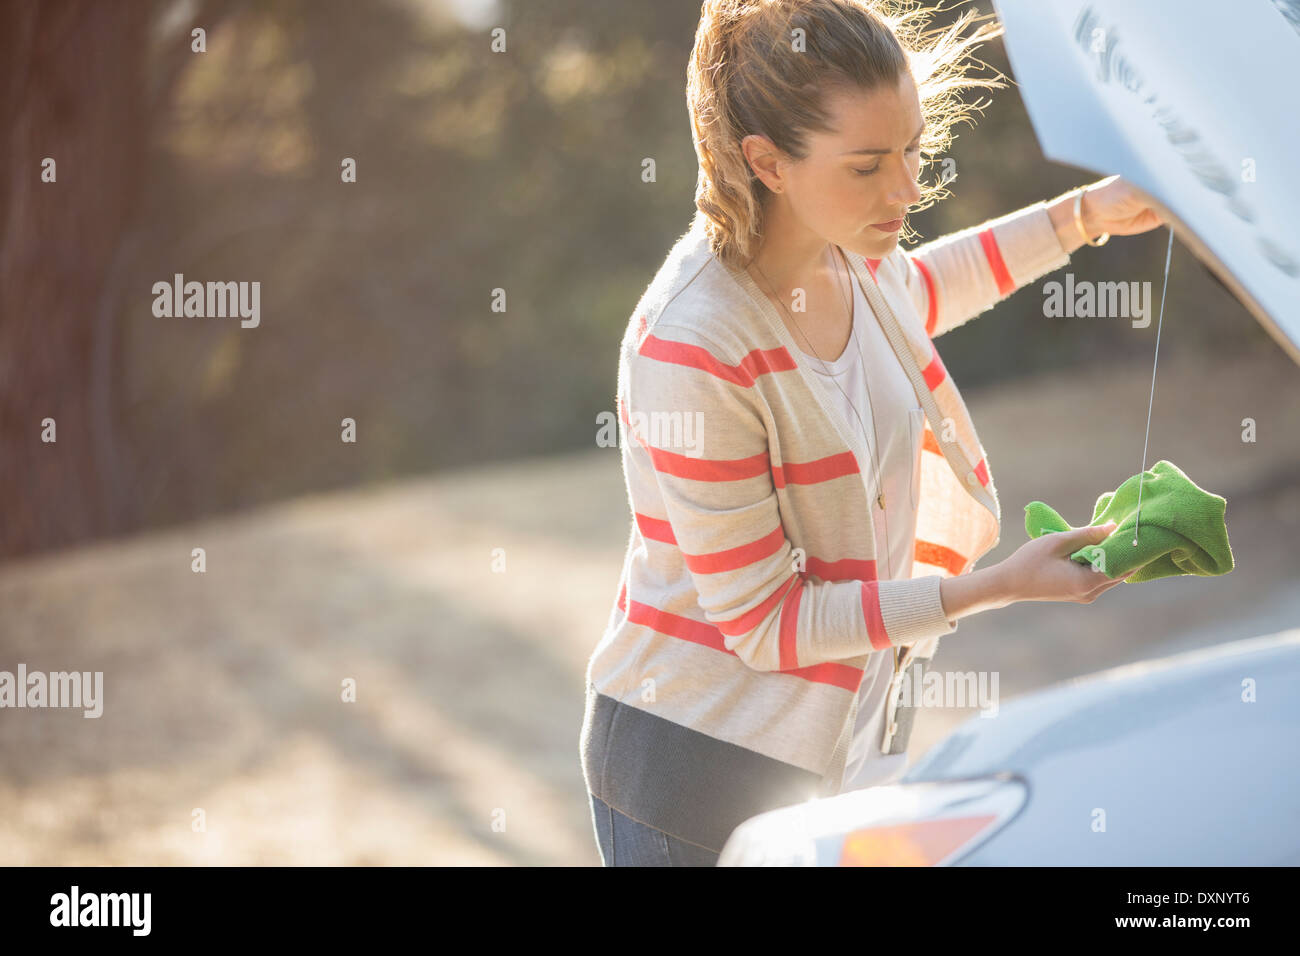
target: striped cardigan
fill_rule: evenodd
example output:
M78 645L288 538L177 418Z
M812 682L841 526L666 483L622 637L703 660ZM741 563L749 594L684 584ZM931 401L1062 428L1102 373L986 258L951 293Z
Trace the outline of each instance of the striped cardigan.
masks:
M589 661L580 754L587 789L622 813L688 841L719 851L730 831L750 815L838 790L859 684L870 653L900 652L887 712L892 722L907 665L934 657L939 637L956 631L940 600L940 579L965 573L1000 540L1000 509L985 449L932 340L1069 260L1041 203L880 260L845 254L925 410L912 578L877 580L871 457L862 429L826 400L775 307L743 269L730 268L710 252L700 215L676 243L635 308L622 341L617 392L622 461L632 520L619 588L606 628Z

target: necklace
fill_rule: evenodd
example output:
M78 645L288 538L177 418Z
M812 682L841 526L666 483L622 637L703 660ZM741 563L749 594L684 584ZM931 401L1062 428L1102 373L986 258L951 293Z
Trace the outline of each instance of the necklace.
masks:
M850 317L850 344L856 342L863 383L868 399L874 441L869 440L868 444L872 454L874 471L873 480L877 492L875 501L883 513L885 508L885 498L882 485L879 458L879 443L875 416L860 343L856 331L856 323L852 308L840 283L839 261L837 256L836 267L836 285ZM780 296L775 294L775 287L755 261L755 267L773 292L773 297L787 314L812 354L822 365L828 377L845 399L845 403L851 408L865 437L866 429L855 404L848 397L835 376L830 373L828 365L816 350ZM887 516L882 515L885 535L885 559L886 579L892 578ZM849 280L851 289L852 276L846 276Z

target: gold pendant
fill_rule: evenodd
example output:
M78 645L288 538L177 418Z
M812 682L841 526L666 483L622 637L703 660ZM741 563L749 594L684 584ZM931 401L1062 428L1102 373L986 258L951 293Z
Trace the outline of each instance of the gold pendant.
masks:
M883 509L885 508L884 496L883 492L878 494L877 501L880 508Z

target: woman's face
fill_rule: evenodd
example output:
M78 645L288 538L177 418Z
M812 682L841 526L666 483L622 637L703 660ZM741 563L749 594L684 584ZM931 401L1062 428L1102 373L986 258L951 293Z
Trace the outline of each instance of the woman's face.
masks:
M896 87L865 93L860 90L834 92L827 97L833 132L814 132L809 135L809 156L794 165L782 164L783 192L794 216L806 229L863 257L882 258L894 250L906 211L922 196L917 183L920 161L919 149L923 118L911 73L905 72Z

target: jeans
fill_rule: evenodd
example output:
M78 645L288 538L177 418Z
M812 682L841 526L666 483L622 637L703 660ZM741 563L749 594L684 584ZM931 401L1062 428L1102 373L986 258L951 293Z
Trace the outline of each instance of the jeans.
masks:
M593 794L589 794L591 800L594 828L603 866L715 866L720 854L701 846L681 840L649 825L638 822L613 809Z

